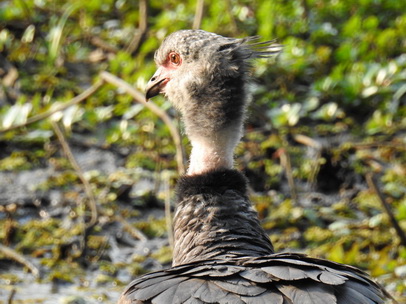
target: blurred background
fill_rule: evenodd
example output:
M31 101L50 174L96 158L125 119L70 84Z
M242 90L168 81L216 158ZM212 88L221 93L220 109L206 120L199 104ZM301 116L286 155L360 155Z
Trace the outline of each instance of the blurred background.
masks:
M162 96L146 104L143 95L145 85L154 72L153 54L165 36L178 29L199 28L230 37L261 36L263 40L275 39L284 46L282 54L274 60L257 60L252 69L252 101L246 123L246 134L237 149L236 166L250 179L252 199L277 251L299 252L357 266L372 274L400 303L406 300L406 131L406 2L397 0L291 0L160 1L98 0L2 0L0 4L0 303L114 303L126 284L138 275L170 265L172 236L170 227L176 180L183 171L190 148L182 133L179 117Z

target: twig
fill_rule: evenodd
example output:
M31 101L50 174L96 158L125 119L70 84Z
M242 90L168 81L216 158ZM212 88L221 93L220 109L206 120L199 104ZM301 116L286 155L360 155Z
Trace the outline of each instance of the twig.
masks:
M7 299L7 304L11 304L13 303L13 299L16 293L16 289L14 288L13 288L10 293Z
M288 181L289 187L291 191L292 198L295 203L298 203L298 199L295 182L293 176L291 164L290 157L286 149L284 148L282 149L281 150L280 157L281 163L285 170Z
M204 0L198 0L196 4L196 8L194 20L192 28L194 29L198 29L201 27L202 17L203 19L204 7Z
M148 239L144 233L143 233L138 229L134 227L129 223L121 216L116 214L115 219L123 225L124 229L134 237L142 241L146 241Z
M317 148L314 156L310 162L311 168L309 174L308 181L310 188L314 190L316 185L317 179L317 177L320 171L322 163L321 161L322 155L322 150Z
M91 259L91 263L96 263L103 257L105 252L107 251L109 244L109 237L103 237L103 240L102 238L100 246L97 251L97 252Z
M321 164L319 160L320 160L322 154L323 144L316 140L312 138L305 135L299 134L293 136L294 140L299 143L305 145L314 149L316 153L312 161L311 170L311 171L308 178L308 184L309 182L311 188L314 189L315 183L316 178L320 170Z
M80 94L69 101L45 112L34 116L27 119L27 121L23 123L14 125L4 129L0 129L0 133L2 133L23 127L28 125L39 121L49 117L55 113L66 109L71 106L79 103L87 98L93 94L103 85L104 81L99 79L97 82L87 89Z
M405 233L400 226L393 213L390 207L379 188L378 189L377 183L374 177L373 173L367 173L366 175L366 179L369 187L373 190L378 197L390 220L393 227L394 227L403 246L406 246L406 237Z
M294 140L299 143L313 148L319 150L321 150L323 146L322 145L321 143L314 139L305 135L299 134L293 136Z
M119 50L119 49L109 44L103 40L99 37L95 36L91 36L89 33L90 38L90 42L94 45L108 52L116 54Z
M22 255L13 249L4 245L0 244L0 252L6 256L7 257L12 259L28 268L33 275L37 278L39 278L40 274L40 273L39 269Z
M52 126L59 141L65 154L72 166L84 186L87 198L88 198L88 205L91 212L91 216L90 220L86 225L86 229L89 229L94 226L97 222L98 217L98 213L96 201L90 184L84 176L83 172L76 160L66 140L64 135L57 122L51 120Z
M146 35L148 27L147 18L148 20L148 5L147 0L140 0L139 3L139 28L138 30L127 47L126 51L131 54L133 54L137 52Z
M140 103L146 107L158 116L168 127L175 144L176 150L176 157L178 168L179 174L184 174L185 170L184 159L184 153L181 141L181 137L177 129L172 120L165 111L164 111L152 102L153 101L146 102L144 95L123 80L107 72L102 72L100 75L103 80L120 88L124 90L133 97L136 101Z

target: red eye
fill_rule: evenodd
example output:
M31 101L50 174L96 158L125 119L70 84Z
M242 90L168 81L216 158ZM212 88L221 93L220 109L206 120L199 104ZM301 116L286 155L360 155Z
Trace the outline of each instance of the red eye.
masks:
M181 61L180 55L178 53L172 52L169 55L169 59L172 64L177 66L180 65Z

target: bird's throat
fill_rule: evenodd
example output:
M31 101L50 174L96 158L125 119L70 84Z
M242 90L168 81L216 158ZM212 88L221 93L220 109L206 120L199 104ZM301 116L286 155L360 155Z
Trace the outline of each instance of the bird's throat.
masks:
M190 157L190 162L187 174L192 175L202 174L211 171L221 169L232 169L234 161L234 150L241 137L241 131L238 129L236 133L234 127L233 130L226 130L218 133L211 138L199 137L191 137L192 150Z

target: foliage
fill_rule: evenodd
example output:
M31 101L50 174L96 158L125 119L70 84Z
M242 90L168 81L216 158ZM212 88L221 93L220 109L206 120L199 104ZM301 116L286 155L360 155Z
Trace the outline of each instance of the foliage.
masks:
M379 200L365 182L365 174L372 172L379 178L379 185L402 228L406 230L405 168L406 90L406 2L397 0L327 1L323 0L261 1L231 0L206 3L201 28L227 36L240 37L260 34L264 40L275 38L285 47L275 63L261 59L253 65L253 99L247 124L247 134L237 149L236 163L251 181L254 202L277 250L303 250L310 254L362 267L378 278L401 302L406 298L405 279L406 249L401 244ZM88 261L93 261L103 269L97 281L104 284L121 269L137 274L147 271L149 259L167 262L170 251L167 246L146 254L132 264L114 261L103 251L112 249L109 232L117 223L117 213L152 238L166 237L165 220L147 212L157 209L163 214L162 200L168 196L164 187L173 188L176 178L175 148L166 125L150 111L146 110L124 91L106 83L82 102L37 122L27 124L30 119L69 101L100 78L100 72L107 71L121 78L142 92L154 69L153 54L162 39L171 32L193 26L196 1L148 1L148 30L138 46L132 45L141 32L138 27L145 17L139 11L140 1L112 0L69 1L51 0L5 0L0 5L0 174L30 172L37 169L52 168L54 173L35 186L35 193L61 193L57 200L64 210L52 213L52 201L36 207L34 214L24 215L25 206L15 200L1 205L18 204L17 212L4 211L1 222L15 222L12 229L0 232L0 239L20 251L38 259L51 271L48 280L75 281ZM88 198L79 173L74 170L59 147L53 123L60 125L69 145L80 151L91 149L113 154L120 166L113 172L99 168L82 171L98 201L99 222L88 230L84 228L89 218ZM86 257L76 246L83 232L90 233ZM154 100L177 121L176 116L163 97ZM170 171L169 178L163 178L158 172Z

